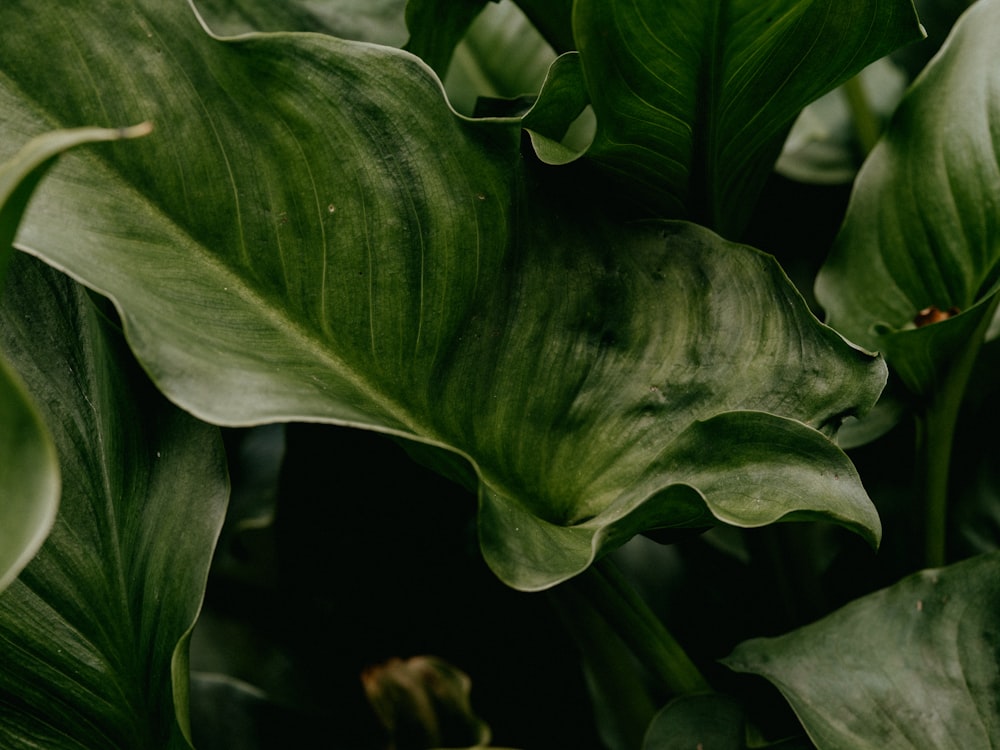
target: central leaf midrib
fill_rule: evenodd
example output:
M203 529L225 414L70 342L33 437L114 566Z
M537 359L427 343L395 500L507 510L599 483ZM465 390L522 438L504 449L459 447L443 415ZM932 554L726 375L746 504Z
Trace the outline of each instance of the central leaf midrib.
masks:
M689 218L696 223L712 228L716 226L716 208L713 196L714 174L716 161L717 121L721 83L721 73L724 61L724 46L722 42L727 34L729 25L727 19L728 0L715 0L706 12L710 16L706 19L703 48L705 52L697 74L698 83L694 117L692 124L692 148L689 184Z

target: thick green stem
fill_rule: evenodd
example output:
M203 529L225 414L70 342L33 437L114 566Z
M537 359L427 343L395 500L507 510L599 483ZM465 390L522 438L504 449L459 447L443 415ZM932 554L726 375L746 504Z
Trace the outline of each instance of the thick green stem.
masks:
M709 684L676 640L610 561L603 560L569 583L579 591L613 629L650 673L670 695L678 695L711 692Z
M949 368L939 388L931 394L916 416L916 473L923 501L924 545L924 566L939 567L946 563L947 513L950 463L956 423L968 381L983 341L983 337L996 307L995 301L974 336Z

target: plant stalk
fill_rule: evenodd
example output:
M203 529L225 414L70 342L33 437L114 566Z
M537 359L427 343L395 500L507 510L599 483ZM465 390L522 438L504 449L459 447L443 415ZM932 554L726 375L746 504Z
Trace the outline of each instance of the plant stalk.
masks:
M672 696L711 692L711 687L685 651L624 577L609 560L605 559L594 565L567 585L577 588L647 669L653 678Z
M924 566L933 568L945 565L947 560L947 517L950 464L957 420L969 379L997 303L995 302L974 335L974 340L964 348L946 373L940 387L933 392L916 415L916 470L923 500L924 546Z

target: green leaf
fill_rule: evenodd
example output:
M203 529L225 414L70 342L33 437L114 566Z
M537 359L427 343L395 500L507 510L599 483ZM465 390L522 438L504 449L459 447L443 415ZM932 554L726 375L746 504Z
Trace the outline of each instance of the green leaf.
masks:
M472 24L456 49L452 63L444 80L449 97L456 109L463 113L482 117L480 99L500 98L509 99L524 96L534 96L539 90L550 66L557 56L512 0L504 0L498 3L486 3L485 8Z
M518 0L517 4L555 51L560 54L576 49L572 27L572 16L573 0Z
M569 52L560 56L551 65L536 102L522 120L522 124L529 136L538 157L547 164L566 164L585 154L587 143L581 149L564 144L569 129L589 104L578 52Z
M804 106L854 75L867 64L923 34L909 0L872 3L865 0L684 0L665 5L660 0L578 0L574 7L574 29L598 122L597 136L589 154L633 191L632 198L657 216L687 218L712 227L725 236L739 236L779 152L789 127Z
M650 725L643 742L642 750L689 750L693 748L710 748L714 750L746 750L744 711L736 701L721 695L696 695L677 698L660 710Z
M881 141L859 173L846 218L831 255L817 279L816 296L827 312L830 324L861 345L884 352L909 388L919 394L930 394L939 388L944 372L970 346L978 347L983 329L993 316L1000 264L1000 73L994 63L995 39L992 30L1000 21L1000 1L982 0L964 15L939 53L910 88ZM917 329L921 311L930 308L962 313Z
M468 28L490 0L408 0L406 7L406 19L410 37L404 48L420 57L444 80L455 48L464 36Z
M59 500L59 467L52 439L21 380L2 355L6 348L0 338L0 592L13 580L38 550L52 526ZM121 130L83 129L50 133L35 139L22 147L14 157L0 165L0 295L4 287L4 281L15 235L23 213L36 186L61 152L78 144L135 136L149 131L147 125Z
M186 637L197 616L214 545L224 515L227 493L225 461L218 432L172 407L155 392L134 364L119 337L95 308L84 289L32 258L19 254L14 259L0 317L4 348L22 374L53 432L63 479L62 502L52 531L36 557L0 597L0 640L4 645L4 668L0 673L0 745L6 748L184 748L187 717Z
M102 0L71 10L51 0L47 10L0 6L0 69L14 85L0 89L21 124L39 117L68 122L98 114L92 82L107 88L101 104L114 117L140 112L157 122L156 135L129 148L65 161L44 187L19 239L21 245L108 295L120 309L129 343L160 388L184 408L213 423L240 425L299 419L367 427L454 451L473 465L479 479L481 544L489 564L510 584L527 590L547 587L581 571L599 554L650 526L756 525L817 514L879 538L878 518L846 456L828 439L843 417L869 409L885 382L885 365L817 322L773 259L688 224L624 225L604 210L600 192L570 167L543 171L520 157L518 121L467 121L453 114L427 66L405 52L313 35L255 35L227 41L210 38L184 7ZM89 63L85 74L28 64L42 49L59 50L68 27ZM22 28L30 16L36 33L30 45L6 29ZM128 26L108 28L108 14L135 19ZM142 52L143 66L120 54L122 47Z
M197 0L192 4L213 30L220 34L231 36L259 31L270 32L290 31L323 33L342 38L401 47L408 37L404 16L405 0L285 0L278 2L267 0Z
M775 684L789 701L817 747L862 750L924 750L928 748L993 748L1000 744L1000 642L995 616L1000 609L1000 554L994 552L942 569L922 571L891 587L857 600L822 620L779 638L750 640L739 645L723 662L736 671L760 674Z
M52 526L59 500L59 467L51 438L19 377L9 368L4 359L0 358L0 591L7 587L39 549Z

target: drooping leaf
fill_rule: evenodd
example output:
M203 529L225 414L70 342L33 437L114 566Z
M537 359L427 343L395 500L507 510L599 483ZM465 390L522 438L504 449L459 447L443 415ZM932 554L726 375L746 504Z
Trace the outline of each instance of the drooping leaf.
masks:
M0 592L11 582L40 547L54 520L59 498L59 468L52 439L21 380L3 356L8 336L0 336ZM28 201L38 183L61 152L76 145L144 134L148 129L144 127L122 130L83 129L51 133L37 138L22 147L14 157L0 166L0 296L2 291L15 235Z
M404 48L423 59L444 80L455 49L470 25L490 0L408 0L406 7L406 19L410 37Z
M994 63L995 41L993 30L1000 22L1000 1L982 0L964 15L941 50L909 90L883 138L859 173L845 221L830 257L817 279L816 294L832 325L858 344L883 352L911 390L923 395L939 387L943 372L970 346L977 347L995 306L1000 257L1000 73Z
M704 224L731 238L740 235L791 124L804 106L854 75L867 64L923 34L909 0L874 3L863 0L684 0L666 5L658 0L578 0L574 7L574 29L599 127L590 154L633 191L631 198L658 216L687 218Z
M224 514L227 492L224 458L218 432L174 408L158 395L132 361L123 342L94 307L85 289L31 257L16 255L4 296L0 324L4 347L27 384L55 438L63 480L62 501L51 533L36 557L0 597L0 639L5 667L0 672L0 746L7 748L184 748L187 717L186 635L196 619L215 542Z
M879 521L848 459L826 438L845 415L869 409L885 381L885 365L816 322L773 259L688 224L625 225L604 211L597 185L572 171L541 172L521 159L517 121L468 122L454 115L426 66L405 52L315 35L253 35L231 40L212 39L182 4L101 0L74 9L50 2L0 6L0 95L22 129L41 117L62 122L139 113L157 122L157 133L134 147L66 161L42 190L18 243L111 297L119 308L130 344L159 387L181 406L212 422L234 425L301 419L368 427L452 450L473 464L479 480L481 545L491 566L506 582L523 589L543 588L578 573L602 552L649 527L732 523L746 526L820 515L878 539ZM85 48L88 68L32 65L44 47L47 60L73 59ZM35 34L29 43L12 31L31 20ZM109 16L133 19L110 29ZM94 80L109 93L95 99Z
M818 748L850 748L854 750L924 750L928 748L985 748L1000 745L1000 636L995 615L1000 609L1000 553L992 553L941 569L923 571L883 590L856 601L816 623L775 639L754 639L743 643L723 662L736 671L758 673L773 682L787 698Z

